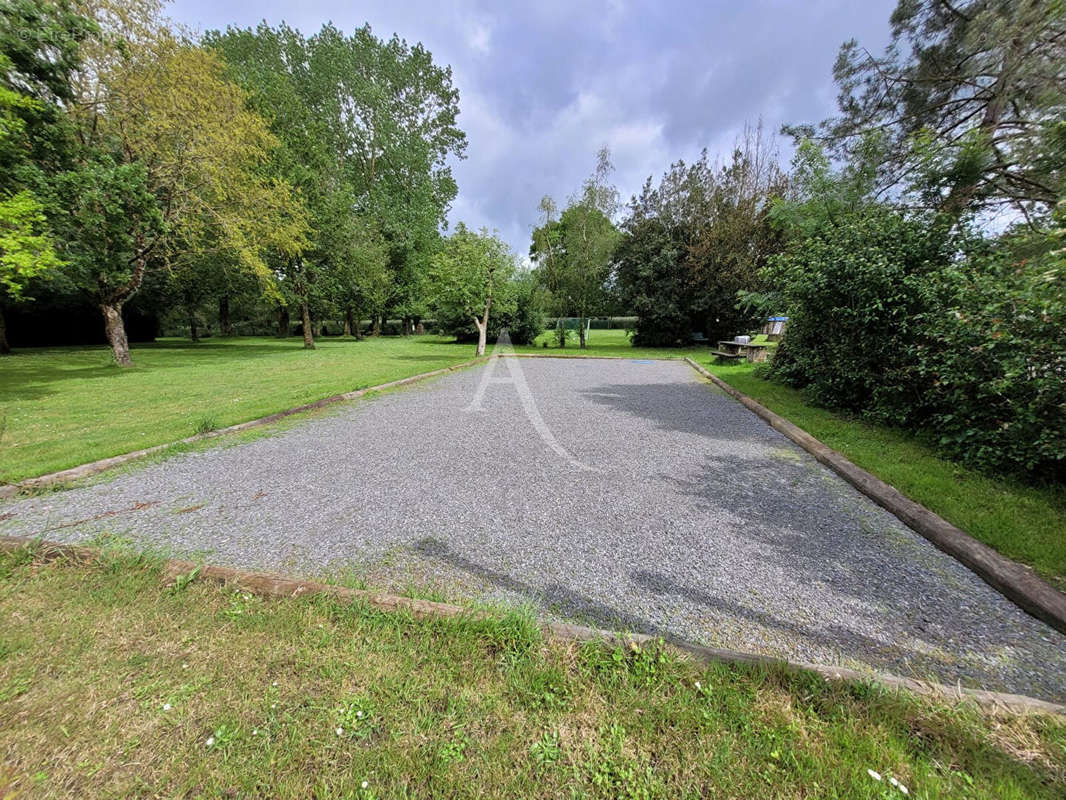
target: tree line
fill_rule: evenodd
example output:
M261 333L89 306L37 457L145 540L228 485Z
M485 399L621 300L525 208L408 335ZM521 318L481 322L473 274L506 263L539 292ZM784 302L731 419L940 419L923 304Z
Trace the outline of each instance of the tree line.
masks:
M8 350L2 312L7 308L79 308L88 301L98 310L117 364L132 364L125 324L130 304L185 322L193 339L198 338L203 310L215 305L220 334L232 333L233 301L259 315L274 314L279 333L286 336L294 319L309 349L324 318L343 319L346 332L360 336L359 320L369 317L378 333L387 314L402 318L405 334L427 313L450 314L451 329L466 332L480 316L459 313L448 303L449 289L430 282L434 260L448 257L441 234L457 190L449 160L463 157L467 139L457 123L459 96L449 67L438 65L421 45L376 37L368 25L348 34L329 24L310 37L284 24L211 31L198 38L168 21L158 0L3 0L0 14L0 351ZM494 280L512 281L514 259L489 232L474 234L462 228L453 249L472 237L483 238L502 264Z

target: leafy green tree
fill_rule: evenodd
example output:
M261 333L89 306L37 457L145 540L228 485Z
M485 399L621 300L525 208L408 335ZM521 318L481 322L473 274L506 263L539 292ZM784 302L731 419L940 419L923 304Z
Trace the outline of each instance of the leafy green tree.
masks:
M199 249L208 247L228 250L242 269L258 277L267 291L272 291L274 274L264 257L268 251L294 256L303 250L307 219L301 202L286 182L263 175L262 166L277 143L260 117L247 107L245 94L225 77L218 55L181 40L153 16L133 23L115 11L124 28L102 28L104 44L88 51L93 57L82 68L72 115L81 146L80 165L64 182L68 256L80 284L93 294L104 315L106 332L118 365L131 365L121 306L140 289L147 271L164 267L172 258L197 258ZM138 30L135 39L123 35L127 27Z
M56 255L51 238L46 232L46 221L41 205L30 192L24 191L10 197L0 199L0 292L5 292L14 299L19 297L25 284L33 277L54 269L62 263ZM0 356L10 352L3 315L0 311Z
M819 134L840 160L849 162L871 132L883 143L878 183L883 189L914 188L925 202L952 215L1007 204L1033 219L1053 205L1066 174L1066 160L1046 146L1052 128L1066 113L1066 16L1063 3L1044 0L901 0L891 17L892 39L882 56L873 56L853 40L843 44L833 72L838 85L840 115L822 123ZM811 127L800 126L790 129L802 137L814 134Z
M777 165L777 156L759 127L750 127L740 139L730 161L721 166L711 165L705 152L693 163L676 162L655 186L650 179L630 205L628 218L623 222L624 238L616 254L615 284L623 305L639 316L633 339L646 345L671 346L686 343L693 332L702 332L713 340L749 329L759 318L750 302L738 303L738 299L761 289L759 272L771 255L782 250L784 236L771 222L770 213L776 199L788 191L788 180Z
M466 139L456 125L458 94L451 83L451 71L434 64L427 50L396 38L381 41L365 26L348 35L329 24L309 38L284 24L274 29L264 23L254 30L235 29L207 34L204 41L223 54L236 80L250 91L256 108L267 117L282 146L275 163L278 173L300 189L312 212L311 246L303 256L280 267L302 310L314 299L370 310L378 320L391 303L417 310L421 277L456 189L447 160L462 155ZM388 246L387 275L380 272L380 244ZM364 257L355 258L351 242L362 241L368 249ZM310 326L305 325L305 343L311 347ZM350 292L349 299L333 297L338 290ZM353 277L352 264L360 265L359 278Z
M515 268L515 258L505 243L486 229L474 233L460 222L454 233L445 240L441 249L432 258L428 277L433 305L440 316L446 318L462 317L472 321L478 332L476 355L484 355L491 311L502 313L513 311L516 301L509 287Z
M91 21L77 14L69 3L34 0L6 0L0 4L0 355L9 352L2 306L3 300L23 298L32 279L48 275L64 264L57 253L48 215L54 208L54 183L57 173L66 168L71 144L62 107L72 100L71 75L79 63L78 44L95 29Z

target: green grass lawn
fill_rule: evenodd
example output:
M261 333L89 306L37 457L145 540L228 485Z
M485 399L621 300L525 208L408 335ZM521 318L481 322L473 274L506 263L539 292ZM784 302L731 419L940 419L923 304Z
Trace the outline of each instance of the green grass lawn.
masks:
M904 798L888 777L905 784L912 798L1062 798L1066 792L1066 721L1044 716L988 717L972 707L951 707L862 685L829 683L812 674L721 666L706 667L654 647L636 653L544 640L531 618L513 613L489 620L425 620L323 598L265 600L199 581L166 589L156 563L111 551L91 566L36 562L26 550L0 557L0 797L15 797L526 798Z
M751 364L717 366L705 352L698 360L726 382L787 419L910 497L1005 555L1029 565L1058 587L1066 590L1066 487L1034 487L1004 478L990 477L937 455L934 450L904 431L869 424L854 418L810 405L798 390L753 376Z

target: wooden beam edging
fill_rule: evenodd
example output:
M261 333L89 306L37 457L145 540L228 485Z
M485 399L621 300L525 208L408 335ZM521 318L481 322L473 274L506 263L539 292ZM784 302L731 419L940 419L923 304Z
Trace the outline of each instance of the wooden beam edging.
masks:
M862 493L893 514L909 527L941 550L959 561L992 587L1025 611L1061 632L1066 634L1066 596L1036 575L1031 568L1007 558L920 504L903 495L900 491L858 466L805 431L738 390L687 356L684 360L698 372L847 481Z
M9 498L24 490L40 488L85 478L178 445L194 443L271 424L293 415L314 410L345 401L356 399L370 393L421 381L428 378L487 362L493 356L481 356L462 363L329 397L252 420L170 442L95 461L11 484L0 485L0 499Z
M799 672L813 672L828 681L864 682L878 685L890 691L911 693L953 703L971 702L992 713L1040 713L1066 717L1066 705L1023 695L968 688L902 677L887 673L790 661L763 655L703 646L681 641L668 640L663 643L704 663L719 663L777 668ZM415 619L444 618L496 619L498 615L490 611L472 610L453 604L422 600L286 577L281 575L199 564L183 560L167 560L162 563L162 578L169 584L196 571L195 579L234 586L257 596L271 598L292 598L306 596L325 596L344 603L361 602L381 611L410 613ZM659 637L636 633L623 633L564 623L544 623L542 629L547 637L584 643L599 642L607 646L631 647L663 641ZM68 560L78 563L90 563L100 557L100 551L91 548L22 537L0 536L0 552L14 552L27 548L40 561Z

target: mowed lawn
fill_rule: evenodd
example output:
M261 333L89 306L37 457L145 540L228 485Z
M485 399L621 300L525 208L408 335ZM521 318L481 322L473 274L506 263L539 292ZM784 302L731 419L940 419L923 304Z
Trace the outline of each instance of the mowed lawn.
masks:
M6 419L0 445L0 481L11 482L146 447L175 441L206 429L228 426L330 396L455 364L473 358L474 348L436 337L345 339L321 339L314 351L303 350L301 338L280 340L269 338L208 339L197 344L178 339L133 347L134 368L122 369L113 364L107 347L22 350L0 360L0 419Z
M532 618L516 612L490 619L422 620L320 597L269 600L195 580L164 587L157 563L106 549L93 565L37 561L27 549L0 558L0 797L541 798L898 798L908 797L1031 800L1066 797L1066 721L1043 715L989 717L972 706L953 707L860 684L830 683L813 674L719 665L708 667L653 646L635 652L544 640Z

